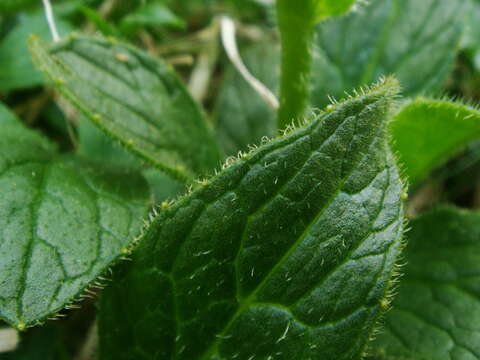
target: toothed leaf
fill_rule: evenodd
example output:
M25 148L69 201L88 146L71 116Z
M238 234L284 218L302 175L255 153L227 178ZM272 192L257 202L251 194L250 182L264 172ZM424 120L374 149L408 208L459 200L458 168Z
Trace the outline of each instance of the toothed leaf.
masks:
M411 222L412 229L409 233L405 259L407 264L398 291L398 295L384 321L385 325L374 345L374 351L388 359L457 360L473 360L480 359L480 289L478 279L480 268L480 213L463 211L452 208L439 208Z
M1 124L0 129L0 212L0 318L21 329L54 315L72 300L119 258L139 234L143 218L148 210L149 198L148 187L143 179L134 174L97 168L77 159L58 155L52 145L38 134L19 125Z
M392 147L399 156L400 162L404 165L405 173L412 185L424 179L433 170L457 154L471 142L480 137L480 111L460 103L422 98L418 98L402 107L396 115L390 125L390 130L393 139Z
M358 359L381 310L381 306L399 250L403 219L400 197L402 189L397 170L386 145L384 123L397 82L389 81L365 95L342 103L333 112L321 114L306 126L264 145L238 161L170 207L165 207L149 227L131 265L123 270L102 297L100 317L100 342L102 359L202 359L314 359L335 360Z
M31 42L31 48L39 68L54 82L58 89L98 127L143 159L180 180L185 180L197 174L206 173L219 165L220 157L218 147L197 105L186 90L177 75L162 62L135 48L113 41L93 38L72 36L50 49L34 38Z

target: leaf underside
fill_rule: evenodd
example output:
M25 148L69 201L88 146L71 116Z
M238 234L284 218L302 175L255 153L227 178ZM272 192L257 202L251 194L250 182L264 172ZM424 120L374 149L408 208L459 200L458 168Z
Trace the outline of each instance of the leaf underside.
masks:
M399 250L403 228L403 214L400 199L402 188L398 173L386 144L384 124L396 83L390 80L366 94L342 103L332 113L322 113L308 125L261 147L233 164L169 208L163 209L150 226L134 258L132 266L125 269L102 297L100 317L100 348L102 359L273 359L358 359L381 310L380 302L385 296Z
M20 329L36 324L55 314L72 301L131 246L134 238L138 236L149 205L148 187L143 179L134 174L95 168L80 160L57 155L54 147L38 134L18 124L0 125L0 286L0 317Z
M82 111L95 125L142 159L180 180L187 181L196 175L205 174L218 166L221 161L218 146L197 105L188 93L178 77L171 69L158 60L137 49L118 42L95 38L82 37L73 35L51 49L47 49L38 39L32 38L31 48L38 66L53 82L66 98Z
M478 278L480 267L480 214L446 207L442 207L422 216L411 223L412 229L408 237L409 242L405 254L407 263L393 308L386 316L384 328L373 346L374 351L387 359L444 360L480 360L480 288Z

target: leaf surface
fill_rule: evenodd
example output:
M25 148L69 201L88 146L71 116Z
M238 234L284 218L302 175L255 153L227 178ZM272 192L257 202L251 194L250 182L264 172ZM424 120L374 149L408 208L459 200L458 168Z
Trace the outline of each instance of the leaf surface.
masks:
M480 112L476 109L462 104L447 101L418 98L403 106L389 125L393 140L391 148L398 154L400 162L404 165L405 174L411 183L415 184L424 179L433 170L438 167L457 154L471 142L480 137Z
M473 360L480 359L480 290L478 276L480 269L480 214L476 212L469 212L451 208L443 207L422 216L411 223L412 228L408 237L409 242L405 253L406 267L392 310L388 312L385 321L385 327L375 342L374 350L388 359L449 360Z
M217 144L198 107L174 72L163 63L141 51L129 46L113 41L85 37L71 36L60 44L49 50L36 39L32 39L31 47L39 67L55 83L59 90L99 128L121 143L124 147L175 178L185 181L197 174L203 174L212 170L219 165L220 155Z
M0 125L0 289L0 317L20 329L34 325L55 314L72 301L93 281L104 272L132 246L142 227L142 220L149 209L149 194L147 185L141 177L131 173L95 168L81 160L57 155L53 146L38 134L19 125Z
M312 86L312 103L317 106L323 106L328 102L327 95L342 98L345 91L349 92L353 89L375 81L381 76L394 75L399 79L404 95L414 95L425 92L434 92L440 89L452 69L453 63L463 31L463 23L468 3L464 0L370 0L367 5L360 5L359 9L341 18L337 18L321 23L318 27L316 44L317 48L314 55Z
M380 302L384 297L399 250L403 226L402 206L400 200L402 189L397 170L386 147L384 123L397 82L390 80L365 95L342 103L332 112L321 114L304 127L262 146L233 164L172 206L165 206L150 226L135 256L132 266L124 269L102 298L100 326L101 359L237 359L358 359L381 310Z

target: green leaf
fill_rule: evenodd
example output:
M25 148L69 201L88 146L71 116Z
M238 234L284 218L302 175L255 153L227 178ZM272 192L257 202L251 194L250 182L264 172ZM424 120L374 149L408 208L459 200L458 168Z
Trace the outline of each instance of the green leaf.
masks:
M433 170L443 164L462 150L471 142L480 137L480 114L478 110L460 103L422 98L417 99L404 105L395 116L389 127L392 135L392 148L398 154L400 161L404 166L404 172L411 183L415 184L424 179Z
M186 25L184 21L172 12L165 4L160 1L153 1L140 8L123 18L120 25L122 29L134 29L145 26L158 27L166 26L180 29L184 29Z
M443 207L420 217L411 223L412 229L408 236L409 240L405 255L405 259L407 263L393 308L387 315L385 321L385 328L374 344L375 351L391 359L446 360L454 359L463 360L471 360L480 359L480 288L478 284L478 276L480 269L480 213L463 211L453 208Z
M400 80L404 95L414 95L425 92L435 92L441 88L452 68L463 30L463 23L468 3L466 0L371 0L368 5L363 5L356 11L344 17L324 22L318 26L317 37L317 48L314 55L312 101L315 106L323 106L328 102L327 95L340 98L344 96L344 92L372 82L382 76L393 74Z
M384 123L397 83L391 80L362 96L339 104L334 111L320 114L310 123L290 134L272 141L240 159L170 207L163 206L160 213L150 226L136 253L131 267L125 268L103 295L100 315L101 359L202 359L312 359L335 360L358 359L379 314L399 250L404 225L400 199L402 188L397 171L386 145Z
M2 103L0 101L0 125L7 124L12 124L19 123L19 121L15 115Z
M438 6L434 6L431 0L420 1L404 0L371 0L369 5L360 5L358 9L345 17L328 20L318 27L317 44L313 60L312 83L312 105L318 107L323 107L329 102L327 95L342 98L344 93L373 81L381 75L395 72L402 86L404 94L409 96L423 92L433 92L440 88L451 69L457 46L461 35L462 23L465 6L463 1L438 0ZM247 149L247 144L256 144L261 136L273 136L275 132L275 118L268 106L262 103L257 93L246 85L240 77L227 75L217 106L219 135L228 154ZM275 51L275 46L271 40L269 49L247 50L244 54L247 66L257 78L265 82L273 91L278 88L279 79L276 66L280 52ZM409 36L415 28L417 36Z
M219 140L224 150L227 155L235 155L240 151L245 151L248 145L259 144L263 136L273 136L276 130L276 114L252 88L233 66L229 65L222 82L215 109L216 125ZM279 57L279 46L273 41L263 41L249 47L242 53L242 57L247 67L253 75L273 91L277 90L280 70Z
M0 90L5 91L22 88L28 88L41 85L43 81L41 74L34 68L28 48L28 44L27 40L30 35L35 34L45 39L50 39L51 37L43 11L36 11L32 13L23 13L18 16L18 24L0 42ZM64 34L71 31L71 26L60 18L58 18L57 23L60 33Z
M71 36L49 50L36 37L31 40L31 47L39 68L45 72L67 99L77 107L98 127L136 155L179 180L187 181L197 174L203 174L212 170L218 166L221 158L216 142L202 115L198 106L188 93L176 74L163 63L141 51L113 40L96 39L85 37Z
M145 181L137 175L123 171L96 168L81 160L57 155L54 147L38 134L19 125L5 125L0 128L0 247L0 317L20 329L34 325L53 315L75 299L85 288L131 248L140 232L141 226L149 206L149 192Z
M142 173L149 184L154 196L154 203L159 203L177 196L185 191L185 186L166 175L155 168L146 168L141 164L139 160L124 149L114 143L102 132L89 122L82 118L79 122L78 131L79 142L78 145L78 153L83 156L98 162L114 165L118 167L133 169Z
M329 17L342 15L350 10L357 0L315 0L317 5L316 6L316 11L317 21L319 21Z

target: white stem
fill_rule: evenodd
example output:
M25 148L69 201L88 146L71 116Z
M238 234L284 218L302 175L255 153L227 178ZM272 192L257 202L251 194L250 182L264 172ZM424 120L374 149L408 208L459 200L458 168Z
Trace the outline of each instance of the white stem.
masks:
M45 9L45 13L48 25L49 25L50 30L54 42L59 42L60 38L56 25L50 0L42 0Z
M273 110L278 110L279 106L279 102L276 96L262 83L250 73L240 56L236 40L236 32L234 20L226 16L222 16L221 21L221 29L222 43L230 60L243 77L262 98Z

